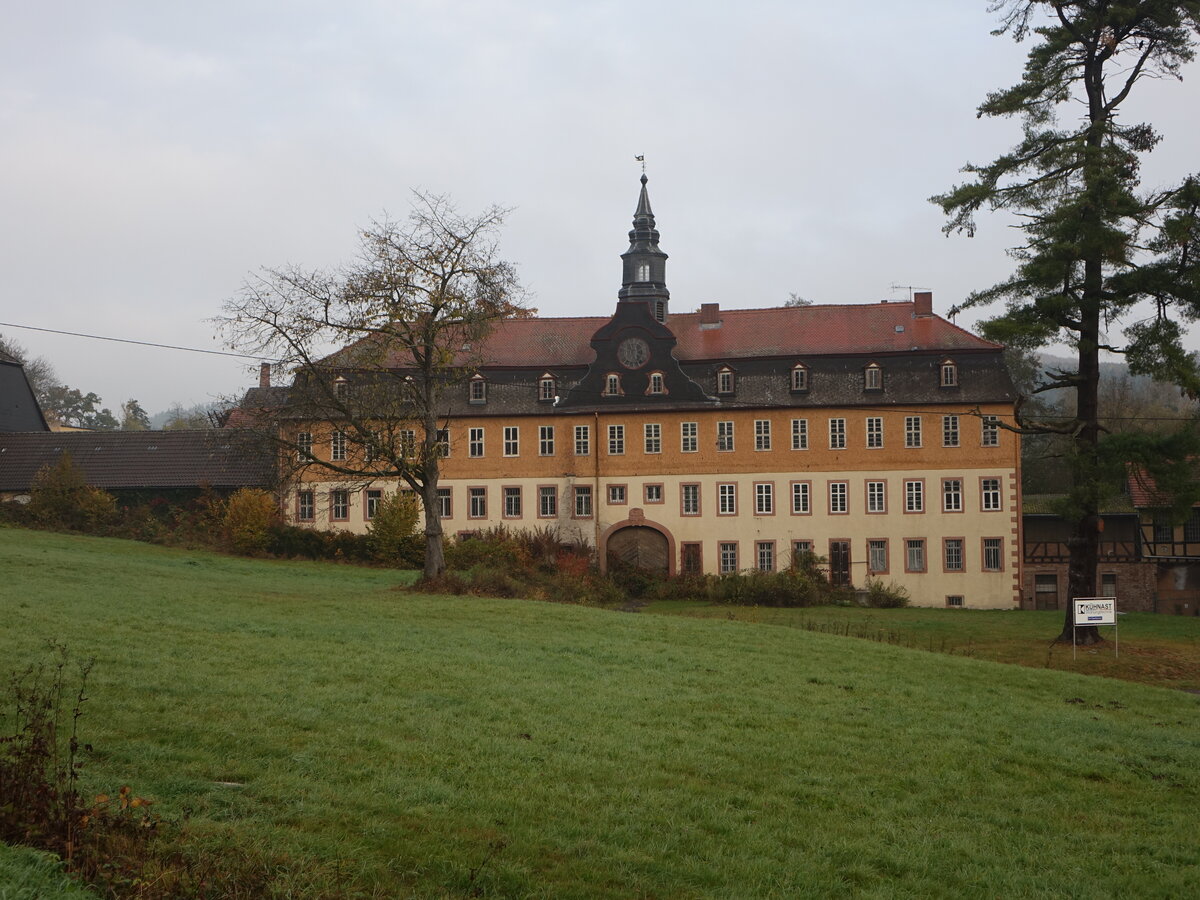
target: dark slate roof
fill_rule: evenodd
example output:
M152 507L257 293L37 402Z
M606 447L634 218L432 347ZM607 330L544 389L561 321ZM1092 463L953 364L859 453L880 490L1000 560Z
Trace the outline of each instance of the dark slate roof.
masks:
M49 431L48 427L20 362L8 354L0 352L0 432Z
M268 486L272 481L273 456L269 448L250 434L231 429L217 430L167 431L19 433L0 434L0 491L19 492L28 490L35 474L44 466L55 463L65 451L82 472L88 484L105 489L166 488Z

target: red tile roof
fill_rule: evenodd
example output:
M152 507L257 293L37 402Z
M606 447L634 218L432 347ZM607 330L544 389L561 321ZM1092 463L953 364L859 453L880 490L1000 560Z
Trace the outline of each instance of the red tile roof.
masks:
M700 312L670 314L667 324L678 340L674 356L683 361L720 360L782 356L804 357L820 355L883 354L921 351L998 350L1001 345L980 338L937 316L914 317L914 304L908 301L870 304L719 310L720 327L700 327ZM587 366L593 359L590 340L598 329L609 322L609 317L511 319L503 322L492 332L477 358L486 366L538 367Z

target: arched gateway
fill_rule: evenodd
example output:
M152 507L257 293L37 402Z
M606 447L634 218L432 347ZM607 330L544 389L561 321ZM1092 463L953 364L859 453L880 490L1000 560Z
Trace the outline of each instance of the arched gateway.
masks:
M606 568L615 565L626 566L657 574L670 575L674 570L673 561L674 543L668 531L646 521L640 509L633 509L629 519L615 524L605 534L603 540L604 557Z

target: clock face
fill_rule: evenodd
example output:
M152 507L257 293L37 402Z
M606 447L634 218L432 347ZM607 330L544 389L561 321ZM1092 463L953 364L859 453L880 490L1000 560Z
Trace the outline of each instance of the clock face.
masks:
M618 360L626 369L638 369L642 367L650 360L650 348L645 340L635 337L624 339L619 345L617 351Z

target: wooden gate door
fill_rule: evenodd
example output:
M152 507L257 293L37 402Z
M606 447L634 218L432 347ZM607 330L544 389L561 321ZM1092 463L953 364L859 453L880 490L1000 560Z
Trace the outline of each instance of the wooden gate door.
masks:
M850 578L850 545L848 541L830 541L829 565L830 573L830 584L837 586L847 586L851 583Z
M621 529L610 536L607 543L607 553L610 566L617 564L665 575L669 573L668 544L667 538L655 529L643 526L631 526Z

